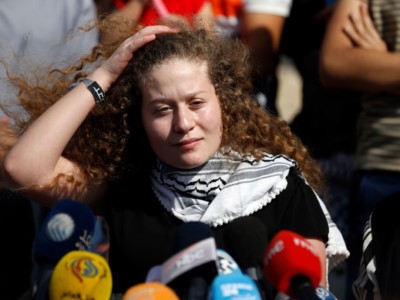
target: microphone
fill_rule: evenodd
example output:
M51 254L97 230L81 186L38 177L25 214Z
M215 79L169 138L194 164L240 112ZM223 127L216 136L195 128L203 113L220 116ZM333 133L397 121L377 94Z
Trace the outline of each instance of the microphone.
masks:
M321 265L320 260L313 246L300 235L294 232L287 230L281 230L273 238L266 249L263 260L263 269L266 276L270 283L279 291L289 296L300 300L319 299L316 295L316 289L321 279Z
M127 290L123 295L122 300L143 300L147 299L156 300L179 300L178 296L172 289L165 285L159 282L151 282L147 283L143 283L135 285Z
M210 286L207 300L250 300L248 299L257 300L261 300L261 296L258 288L254 280L247 275L243 274L235 260L226 252L221 249L217 249L218 265L218 270L219 274L215 277Z
M64 255L73 250L84 250L101 254L108 259L109 236L107 224L102 217L95 216L90 207L83 203L66 198L62 198L50 210L39 228L33 247L33 256L36 267L34 281L31 289L36 300L48 300L48 286L51 275L55 266Z
M325 300L338 300L330 291L325 288L321 286L318 286L315 291L315 292L318 297L318 299Z
M232 257L225 251L221 249L216 249L217 263L216 261L217 267L217 274L228 274L237 273L241 274L242 273L239 267ZM168 270L165 265L163 271L162 265L154 265L148 272L146 276L145 282L163 282L165 283L170 281L171 276L168 272ZM162 271L164 273L162 276Z
M56 265L50 279L49 290L49 300L70 299L85 299L108 300L111 298L112 290L112 277L109 265L106 259L100 255L92 252L81 250L73 250L64 255Z
M181 224L177 229L173 238L173 251L176 253L202 240L210 238L214 238L214 233L210 227L206 224L202 222L198 221L192 221L186 222Z
M240 272L240 274L238 273L224 274L216 276L214 280L213 280L209 289L209 292L207 300L261 300L261 296L255 282L249 276L244 274Z
M217 254L216 243L212 231L207 224L200 222L192 221L181 224L176 231L173 242L173 250L178 252L163 264L160 269L161 282L171 287L178 295L180 299L201 300L206 300L209 285L213 279L218 274L217 261Z
M315 293L317 297L317 299L322 300L338 300L334 294L333 294L323 286L319 286L315 289ZM291 298L287 296L288 295L282 293L278 293L275 297L274 300L296 300L293 298Z
M263 222L254 216L239 217L227 225L224 235L224 239L230 254L234 257L243 273L247 275L254 280L262 296L262 299L267 299L267 294L272 293L272 289L268 284L264 276L262 268L262 261L264 252L268 244L269 239L267 230Z
M36 267L32 291L36 300L48 300L48 286L51 275L55 266L64 255L73 250L80 250L97 251L95 243L103 243L106 238L105 232L102 230L105 225L100 218L97 218L88 206L80 202L65 198L58 201L50 210L39 228L33 247L33 256ZM96 235L96 239L91 238Z
M104 218L104 217L99 216L95 216L95 224L92 236L90 240L89 245L87 250L98 254L102 256L108 261L109 257L110 240L110 236L109 229L108 225Z
M91 246L90 242L93 235L96 224L96 217L90 208L86 205L80 202L69 199L62 199L54 205L47 215L38 231L34 246L34 255L37 260L44 260L51 263L56 263L67 253L72 250L88 250Z

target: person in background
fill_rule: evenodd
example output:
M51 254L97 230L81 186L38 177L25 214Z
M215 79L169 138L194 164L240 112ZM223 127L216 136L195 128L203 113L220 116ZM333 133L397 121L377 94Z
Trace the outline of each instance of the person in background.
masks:
M214 17L211 4L208 0L191 0L187 1L165 0L98 0L97 3L99 16L108 18L107 25L101 30L101 42L104 43L120 42L119 37L125 33L120 28L121 19L125 21L127 27L131 28L132 33L136 28L136 26L147 26L157 24L164 18L174 16L183 17L194 23L200 22L211 28L214 26ZM110 22L110 20L115 20L115 22ZM125 26L121 28L125 30Z
M292 0L281 0L277 1L263 0L211 0L216 21L216 29L219 34L228 37L239 37L244 41L251 51L253 71L251 76L253 81L255 94L258 102L272 113L277 114L276 104L276 100L278 85L276 70L279 60L279 50L285 21L289 15L292 4Z
M110 261L114 293L123 293L131 286L145 281L147 272L154 266L162 263L172 255L172 240L175 231L183 222L196 221L204 222L213 230L218 245L229 222L249 214L258 218L266 225L269 238L284 228L303 235L315 249L321 262L321 285L328 286L327 273L349 255L343 239L319 195L324 196L324 180L319 168L299 139L294 136L284 121L268 112L255 101L252 91L248 48L239 40L222 38L203 28L191 27L184 18L178 21L174 18L164 25L147 26L133 34L127 27L127 37L119 46L101 45L91 55L101 63L87 73L81 71L82 65L70 68L66 78L55 82L53 88L24 85L23 77L13 81L23 94L25 106L34 101L43 107L21 126L23 133L4 159L3 171L9 185L18 190L31 200L49 207L64 197L87 203L99 214L104 214L110 229ZM68 91L71 85L70 74L75 80L82 79ZM82 62L93 60L85 57ZM271 299L276 291L271 290Z
M356 196L351 204L349 215L349 247L352 254L347 262L347 299L353 299L352 286L359 269L362 247L363 229L365 224L377 203L385 197L400 190L400 133L399 129L400 121L399 75L400 51L400 13L399 6L394 1L379 1L339 0L329 24L324 38L320 60L321 79L324 84L331 87L339 87L362 92L362 109L357 121L357 135L355 159L356 179L355 192Z
M14 191L7 188L0 173L0 201L1 213L0 222L1 234L4 245L1 252L1 256L4 257L2 265L2 272L0 272L0 293L4 299L18 299L29 287L31 282L32 262L32 255L31 251L35 234L35 225L33 217L32 206L29 200L19 195ZM0 121L0 164L2 164L5 155L17 141L17 134L15 128L9 122L7 117L3 117Z
M25 1L23 5L11 0L0 1L0 62L4 63L0 65L0 98L3 102L14 97L12 88L7 85L7 72L16 75L26 72L31 68L48 69L49 65L55 68L64 68L90 52L99 42L99 30L92 30L88 33L82 34L87 26L97 18L96 6L93 0L76 0L72 1L66 0L31 0ZM9 110L17 109L10 100ZM5 115L0 112L0 118ZM6 62L7 69L3 68ZM32 77L33 81L38 79Z
M354 157L356 146L356 129L357 119L361 109L361 92L340 87L331 87L323 85L320 78L319 61L321 50L326 28L336 4L335 1L315 0L294 1L289 17L286 21L282 37L281 50L281 55L290 59L301 77L301 107L290 123L290 127L309 149L311 154L319 163L324 173L329 191L329 196L324 199L326 204L329 208L333 219L347 240L349 235L348 225L349 221L349 207L354 195L353 190L355 177L354 172ZM340 300L344 298L343 284L346 280L346 264L344 263L331 274L331 289Z
M365 225L363 240L363 251L360 266L359 276L353 285L353 293L356 299L375 299L394 300L400 298L400 287L397 280L400 276L400 262L398 252L400 240L400 236L399 223L397 219L397 213L400 208L400 201L399 203L400 192L395 192L382 199L377 203L372 212Z

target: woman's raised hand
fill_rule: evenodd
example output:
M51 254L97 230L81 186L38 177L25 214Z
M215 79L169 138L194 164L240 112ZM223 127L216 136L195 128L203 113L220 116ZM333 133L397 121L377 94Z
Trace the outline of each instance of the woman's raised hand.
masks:
M148 26L143 28L130 37L125 40L117 49L105 62L96 72L101 72L103 76L107 76L108 80L109 80L108 84L111 85L119 76L132 58L134 54L134 52L147 43L151 42L156 38L156 34L177 32L177 30L173 28L163 25L156 25L154 26Z

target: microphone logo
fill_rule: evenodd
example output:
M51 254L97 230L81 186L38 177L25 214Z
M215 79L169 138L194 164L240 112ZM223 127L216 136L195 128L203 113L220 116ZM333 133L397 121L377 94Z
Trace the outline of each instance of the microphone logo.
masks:
M95 253L81 250L73 250L64 255L54 268L50 280L48 290L49 299L84 299L109 300L112 293L112 276L110 268L105 258Z
M207 238L192 245L182 250L163 263L160 270L161 276L161 282L165 284L168 283L186 272L197 267L205 264L209 262L216 261L217 259L215 242L214 238Z
M64 241L70 238L72 235L74 231L75 227L75 223L74 221L68 214L64 213L59 213L55 215L48 221L46 228L46 235L53 241L55 241L59 242Z
M175 267L178 268L186 268L187 266L192 264L197 261L200 261L204 258L206 253L202 250L204 249L198 249L197 251L189 252L184 255L179 259L175 262Z
M244 291L249 292L253 291L254 289L254 285L249 284L245 283L226 283L222 285L221 286L222 295L225 297L236 296L241 295Z
M300 239L296 237L294 237L293 241L296 247L297 246L302 247L306 249L312 253L316 256L318 257L318 255L314 247L309 243L303 239Z
M85 229L82 235L80 236L79 237L79 241L77 241L75 245L78 248L76 249L85 250L89 249L90 243L92 239L92 235Z
M84 278L93 278L97 276L99 272L98 268L96 266L90 257L82 257L72 261L71 264L70 269L71 267L71 272L77 277L80 282L83 282Z
M284 243L282 240L278 240L266 253L265 257L264 258L264 264L266 265L270 264L269 263L275 255L279 253L283 250L284 250Z

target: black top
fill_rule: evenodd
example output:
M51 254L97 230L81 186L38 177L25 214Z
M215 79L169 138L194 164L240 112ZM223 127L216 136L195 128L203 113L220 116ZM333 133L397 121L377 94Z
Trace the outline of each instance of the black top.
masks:
M132 180L128 182L120 182L112 184L107 220L110 227L111 242L110 251L110 264L113 280L113 293L123 293L131 286L144 282L148 272L153 266L161 264L174 254L172 250L175 231L182 222L164 209L152 191L149 179L142 176L137 180ZM268 236L271 237L280 230L285 229L296 232L305 237L321 237L325 243L328 238L328 225L323 212L313 191L301 178L293 174L287 176L288 184L286 189L261 210L253 214L265 224L268 232ZM226 225L213 228L218 249L226 249L222 238Z

